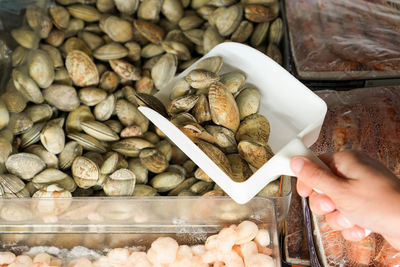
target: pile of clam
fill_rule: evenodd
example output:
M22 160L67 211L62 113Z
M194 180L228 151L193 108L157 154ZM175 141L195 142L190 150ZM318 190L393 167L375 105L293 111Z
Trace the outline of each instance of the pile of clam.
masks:
M248 43L267 53L280 63L282 57L278 48L282 35L282 21L279 17L279 3L275 0L245 0L239 3L234 0L102 0L96 1L58 0L44 15L39 8L31 7L25 10L26 25L10 31L17 44L11 56L13 69L6 87L1 90L0 102L0 197L98 196L211 195L223 194L207 176L139 112L137 106L152 100L152 96L175 76L176 72L190 66L197 58L225 40ZM251 175L251 166L258 168L265 162L264 157L272 154L267 145L269 129L268 121L263 116L255 114L258 109L260 94L256 88L243 88L246 76L238 71L218 76L221 63L212 65L218 69L206 70L205 66L191 73L176 85L171 96L172 103L167 109L173 120L188 135L235 180L242 181ZM232 105L232 109L226 117L224 112Z

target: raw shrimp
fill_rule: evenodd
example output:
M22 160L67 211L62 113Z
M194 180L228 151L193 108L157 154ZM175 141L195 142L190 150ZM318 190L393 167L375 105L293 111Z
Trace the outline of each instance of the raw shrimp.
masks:
M203 261L201 256L193 256L191 260L191 265L189 266L194 267L209 267L209 265Z
M366 266L371 262L375 254L375 248L376 246L375 239L371 234L360 241L356 242L347 241L348 248L347 253L347 258L349 262L353 262L357 265Z
M255 242L251 241L240 245L240 250L245 262L247 261L247 259L253 256L258 254L258 250L257 245Z
M269 245L270 243L270 237L269 232L265 229L259 229L257 234L254 240L258 245L265 247Z
M274 267L275 265L274 260L270 256L263 254L256 254L246 259L246 267Z
M180 246L179 246L176 257L177 260L184 259L191 259L193 257L193 253L191 247L190 247L186 245L182 245Z
M109 267L110 265L107 257L105 256L103 256L101 257L94 262L93 261L93 266L96 267Z
M144 252L132 252L127 261L127 265L130 267L152 267L152 265L148 259L146 253Z
M90 260L89 260L86 258L82 258L75 260L71 262L68 266L69 267L93 267L93 265Z
M15 254L14 254L10 252L0 252L0 264L11 264L16 258Z
M218 234L218 250L220 250L222 252L227 252L231 251L233 246L237 240L237 231L235 231L235 228L231 227L227 228L225 228L221 230Z
M204 245L195 245L191 246L191 248L193 255L197 256L201 256L204 255L204 254L206 250Z
M395 250L385 239L384 243L375 260L377 262L383 266L400 266L400 251Z
M48 265L50 265L51 260L51 256L49 254L45 253L40 253L36 255L33 259L33 263L40 263Z
M258 228L256 224L254 222L248 221L242 221L238 226L236 232L236 240L235 244L237 244L239 245L253 240L256 236L258 232Z
M208 237L205 243L205 249L208 250L213 250L218 248L218 235L212 235Z
M112 249L107 255L110 266L118 266L126 264L127 261L130 253L128 249L124 248L114 248L116 249Z
M150 261L154 264L155 263L168 264L174 262L177 252L179 244L172 238L170 237L158 237L151 245L151 247L148 252L148 257Z
M19 255L21 256L17 256L14 261L10 264L9 263L8 267L31 267L33 266L33 262L31 258L32 257L30 257L26 255Z
M243 267L245 266L243 260L237 253L232 250L231 251L224 253L222 260L225 264L228 267Z

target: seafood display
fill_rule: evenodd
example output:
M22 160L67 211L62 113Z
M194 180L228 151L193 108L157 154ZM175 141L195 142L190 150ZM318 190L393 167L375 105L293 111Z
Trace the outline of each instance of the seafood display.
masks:
M320 0L316 1L306 0L288 0L285 5L290 39L291 48L297 73L301 79L318 80L344 80L400 77L400 67L399 31L400 21L398 17L400 6L393 1L380 0L376 1L361 0L353 1L338 1Z
M260 93L257 88L244 87L246 76L241 70L219 75L222 62L218 57L199 64L198 68L177 85L171 97L172 104L165 108L153 95L175 76L216 45L226 40L246 42L264 51L279 62L283 59L279 47L283 33L279 2L274 0L237 2L229 1L130 1L129 5L120 1L91 1L83 3L59 0L44 12L39 7L28 7L25 12L25 25L10 32L17 45L11 55L12 73L0 97L0 196L5 197L52 197L97 196L153 196L160 195L177 196L224 195L221 189L138 111L138 105L148 105L171 116L172 121L195 140L203 150L237 181L244 181L273 154L268 146L269 124L267 119L257 113L259 105ZM280 181L276 181L259 194L263 196L278 196ZM259 129L253 126L258 123L264 126Z
M316 92L319 96L325 100L328 105L328 112L318 140L311 148L315 153L334 152L349 149L361 149L370 156L377 159L400 178L400 169L400 142L399 138L394 136L400 130L400 87L391 87L365 88L340 92L328 90ZM322 244L316 248L321 252L322 266L398 266L400 262L400 252L395 250L379 234L373 234L358 242L351 242L344 239L339 231L333 231L322 217L313 215L315 226L317 244Z
M159 237L150 244L148 251L142 251L138 248L129 249L127 248L117 248L110 250L107 254L96 259L81 257L68 262L44 252L34 255L24 254L17 256L11 252L0 252L0 266L17 267L50 266L62 266L77 267L81 266L90 267L106 267L113 266L117 267L138 266L148 267L165 265L173 267L183 266L187 267L192 266L200 267L205 266L244 266L253 267L257 266L270 267L277 266L274 259L271 256L271 240L268 230L259 228L253 221L244 221L237 225L231 225L223 229L217 234L209 236L204 244L190 245L179 245L177 241L170 237Z

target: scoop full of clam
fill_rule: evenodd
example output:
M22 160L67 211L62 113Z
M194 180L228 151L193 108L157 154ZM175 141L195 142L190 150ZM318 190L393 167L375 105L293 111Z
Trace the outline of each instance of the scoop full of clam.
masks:
M28 7L25 12L25 23L10 32L17 45L11 56L12 71L9 80L0 97L0 197L141 196L170 195L176 196L209 195L224 195L223 191L173 143L138 110L139 105L150 106L166 116L194 141L236 181L244 181L273 154L268 146L269 124L267 118L257 113L260 102L260 91L246 82L246 74L238 70L219 75L223 63L220 57L211 58L176 84L170 95L171 104L166 106L153 96L179 72L183 70L220 43L227 41L249 43L281 63L282 57L278 47L282 38L283 26L279 14L279 3L275 0L244 0L240 3L234 0L164 0L128 0L124 1L102 0L94 1L58 0L43 13L38 7ZM272 191L277 192L275 183Z

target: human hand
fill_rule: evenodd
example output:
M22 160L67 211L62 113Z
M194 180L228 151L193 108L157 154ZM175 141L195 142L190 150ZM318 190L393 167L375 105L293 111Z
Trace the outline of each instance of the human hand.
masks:
M319 157L330 169L329 171L324 167L303 156L296 156L291 159L291 169L297 176L297 190L300 196L309 197L310 209L318 215L325 215L327 223L335 230L340 230L346 240L358 241L365 237L365 228L381 234L394 247L400 250L400 180L384 166L377 161L359 152L351 151L345 151L334 153L326 153ZM313 189L321 190L324 194L317 194Z

